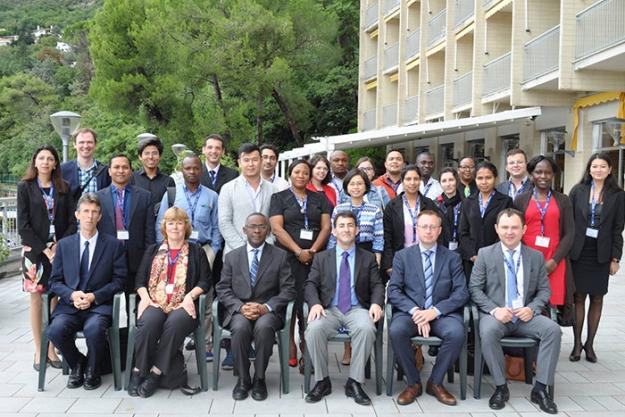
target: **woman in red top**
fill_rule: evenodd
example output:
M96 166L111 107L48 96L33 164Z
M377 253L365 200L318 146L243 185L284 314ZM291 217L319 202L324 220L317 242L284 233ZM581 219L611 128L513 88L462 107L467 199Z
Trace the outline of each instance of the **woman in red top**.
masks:
M338 191L331 185L329 185L331 180L330 163L323 155L317 154L309 161L312 168L312 173L310 182L307 185L306 189L316 192L324 194L327 199L330 203L332 207L335 207L337 203L337 195Z

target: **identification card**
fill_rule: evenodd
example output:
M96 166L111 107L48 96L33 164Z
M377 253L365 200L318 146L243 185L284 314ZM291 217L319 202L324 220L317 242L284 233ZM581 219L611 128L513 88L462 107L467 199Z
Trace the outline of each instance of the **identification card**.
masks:
M515 298L512 302L512 308L515 310L524 307L524 304L522 299L520 298Z
M311 230L301 229L300 232L300 239L305 240L312 240L313 238L313 231Z
M129 232L126 230L118 230L117 233L117 239L120 240L128 240L129 238Z
M549 237L543 236L537 236L535 241L535 245L539 247L547 248L549 247L550 239Z
M198 240L199 236L199 232L194 230L191 232L190 239L194 240Z
M54 235L55 233L55 226L54 224L50 224L49 229L49 235Z
M596 238L598 237L598 229L597 229L589 227L586 230L586 236L597 239Z
M457 242L451 241L453 242L449 242L449 250L451 250L453 251L458 249L458 242Z
M174 284L167 284L165 288L166 292L167 295L173 294L174 286Z

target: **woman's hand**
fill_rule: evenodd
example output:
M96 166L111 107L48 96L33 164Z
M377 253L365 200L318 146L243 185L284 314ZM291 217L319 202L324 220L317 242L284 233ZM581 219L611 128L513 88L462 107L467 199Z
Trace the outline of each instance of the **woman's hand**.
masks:
M546 271L549 275L550 274L556 269L557 265L557 264L553 259L549 259L545 264Z
M184 298L182 302L177 308L184 308L184 309L194 320L196 317L196 311L194 301L192 296L189 292Z
M613 260L610 265L610 275L614 275L618 272L619 268L619 263L614 260Z
M142 315L145 310L148 306L152 306L156 308L160 308L161 307L148 298L141 298L138 306L137 307L137 319L139 319Z
M313 253L309 250L307 249L303 249L299 254L297 257L298 261L303 264L307 265L311 263L313 257Z

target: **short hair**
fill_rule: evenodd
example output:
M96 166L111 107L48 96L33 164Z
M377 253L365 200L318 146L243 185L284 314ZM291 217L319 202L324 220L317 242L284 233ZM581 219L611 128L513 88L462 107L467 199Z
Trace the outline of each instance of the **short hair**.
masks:
M429 151L423 151L418 154L417 154L416 158L417 160L422 156L429 156L433 158L434 158L434 155Z
M139 156L141 156L144 150L149 146L155 146L158 151L159 155L162 155L164 148L163 144L159 138L155 137L151 138L145 139L139 142L137 151Z
M289 177L291 176L292 172L297 165L303 164L307 166L309 171L309 178L310 176L311 170L311 166L309 162L307 160L303 159L294 159L296 160L292 161L288 168L287 173Z
M365 162L369 162L372 166L375 172L376 168L376 166L374 160L371 158L367 156L365 156L360 158L359 158L355 165L355 167L357 167L361 164Z
M187 151L189 152L185 154L181 161L181 166L183 165L185 160L190 159L196 159L200 161L200 166L201 164L201 160L199 156L194 153L190 151Z
M247 218L245 223L247 224L247 222L251 217L256 216L260 216L264 218L268 225L269 223L267 216L263 213L259 212L254 212L245 217Z
M428 215L437 217L440 221L440 225L442 226L443 220L443 218L439 211L433 210L428 209L426 210L421 210L417 216L417 220L424 216Z
M238 148L237 155L238 158L241 158L241 155L245 153L246 154L252 153L256 151L260 154L260 150L258 146L258 145L250 143L244 143Z
M101 204L100 199L97 195L96 193L88 192L82 195L79 199L76 206L76 211L80 211L80 207L84 204L95 204L101 212Z
M539 155L534 157L527 163L527 170L529 174L533 173L533 172L536 168L537 165L542 162L545 161L550 165L552 169L554 174L556 174L557 173L559 169L555 161L550 157L548 157L543 155Z
M279 151L277 147L275 145L266 143L262 145L259 147L261 155L264 150L271 150L275 155L277 158L279 155Z
M216 133L211 133L213 134L210 134L204 138L204 146L205 146L207 141L210 139L216 140L221 142L222 148L226 149L225 148L225 142L224 138L220 135Z
M351 218L358 227L358 223L356 215L350 210L340 210L336 215L333 222L333 226L336 227L338 219L341 218Z
M72 136L74 144L75 142L76 144L77 137L82 134L85 133L89 133L93 136L94 142L98 143L97 142L97 135L95 131L93 129L89 128L81 128L76 130Z
M327 184L331 181L332 177L331 171L331 167L330 163L326 157L321 154L317 154L312 157L310 161L311 171L311 178L312 176L312 169L318 164L316 163L322 162L325 164L328 169L326 176L322 181L323 184Z
M481 169L486 169L490 170L494 177L498 177L498 171L496 165L489 161L484 160L476 165L475 169L475 173L476 173Z
M369 180L367 175L361 170L357 168L354 168L347 173L343 180L343 190L347 195L351 197L348 191L348 186L351 180L355 177L361 177L365 184L365 194L370 192L371 188L371 184Z
M387 153L385 157L385 161L386 161L391 153L395 152L399 153L403 160L405 161L405 160L404 156L402 152L396 149L392 149Z
M442 177L443 174L447 173L451 173L454 177L456 181L459 181L458 175L457 171L453 168L449 167L445 168L440 172L439 178L439 182Z
M400 179L403 183L403 181L405 177L408 172L413 171L417 172L418 176L421 178L422 176L420 168L416 165L414 164L411 164L407 165L403 168L402 169L400 173Z
M111 166L114 159L119 158L124 158L127 160L130 167L132 170L132 163L130 159L127 155L119 153L120 154L114 154L109 160L109 167Z
M174 206L167 209L163 216L159 226L162 235L165 241L168 238L165 225L169 221L183 221L185 225L185 241L190 237L192 230L192 226L189 217L186 212L182 209Z
M516 216L520 218L523 227L524 225L525 227L525 219L523 214L519 211L513 208L506 208L499 212L497 216L497 222L496 222L498 225L500 220L504 215L508 217Z
M526 161L528 160L527 155L524 150L523 150L519 148L515 148L508 150L506 154L506 159L511 156L519 154L523 155L523 156Z

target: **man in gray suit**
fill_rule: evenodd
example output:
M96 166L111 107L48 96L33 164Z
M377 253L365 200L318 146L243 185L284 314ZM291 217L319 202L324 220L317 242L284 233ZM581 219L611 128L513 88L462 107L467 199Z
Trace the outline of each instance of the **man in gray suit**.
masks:
M337 247L315 254L308 278L304 285L304 297L310 309L305 337L315 371L316 386L307 394L305 400L312 403L320 401L324 396L332 393L328 370L328 338L335 336L339 328L347 328L352 340L352 356L349 377L345 386L346 395L353 398L357 404L368 405L372 402L360 385L364 380L364 370L376 337L375 323L381 319L385 288L380 278L375 256L369 251L356 247L355 240L358 233L357 220L352 211L341 211L335 216L333 233L337 241Z
M247 218L243 231L247 238L246 244L230 252L225 256L221 279L216 286L217 296L225 308L224 326L230 328L232 336L231 343L235 367L238 372L238 381L233 391L233 399L242 400L246 398L250 389L255 400L263 400L267 398L267 390L265 382L265 373L269 359L272 353L276 331L284 327L285 309L289 301L296 297L295 285L286 256L286 252L264 241L270 230L267 217L261 213L252 213ZM253 382L250 376L250 365L249 356L252 338L256 347L255 372Z
M490 408L497 410L504 408L509 396L504 369L504 357L500 343L503 337L513 335L533 338L539 341L536 381L531 393L532 402L537 403L542 411L552 414L557 414L557 406L545 388L554 383L555 370L560 350L561 338L561 331L557 323L542 315L542 309L547 305L550 295L550 288L543 257L541 253L521 244L521 239L526 229L523 215L515 209L505 209L499 213L496 226L500 242L479 250L469 283L469 290L472 300L479 307L481 345L484 358L496 385L496 389L489 401Z
M516 148L508 151L506 155L506 170L509 175L509 179L504 181L497 185L496 190L502 193L506 194L514 200L519 195L530 189L532 185L527 172L527 157L525 152L522 149Z

